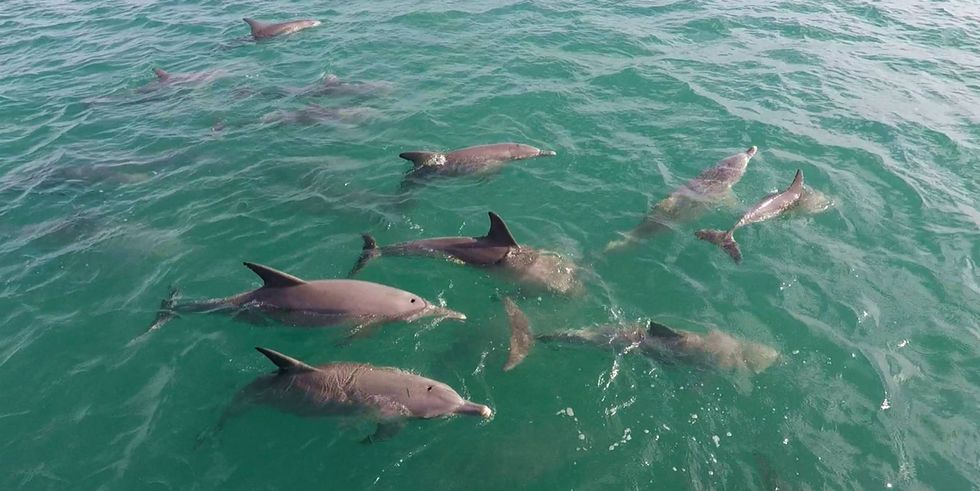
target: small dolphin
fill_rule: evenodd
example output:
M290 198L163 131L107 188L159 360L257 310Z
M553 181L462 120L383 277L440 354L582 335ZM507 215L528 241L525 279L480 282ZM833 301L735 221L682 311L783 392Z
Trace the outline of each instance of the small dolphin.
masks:
M799 203L804 191L803 176L802 171L798 169L792 183L785 191L768 195L754 205L727 231L701 229L694 234L700 239L710 242L719 246L737 263L741 262L742 255L740 249L733 236L734 231L749 224L762 222L779 216Z
M555 156L557 152L542 150L529 145L510 143L500 143L470 147L445 153L426 151L416 151L400 153L399 157L412 162L415 167L407 174L407 178L419 178L434 175L441 175L454 176L468 174L483 173L498 170L508 161L529 159L538 157Z
M390 88L388 84L377 82L350 82L342 80L334 74L328 74L319 82L311 86L299 90L297 95L314 96L328 96L359 95L379 91L383 91Z
M222 70L215 70L198 72L182 73L171 73L157 67L152 70L158 79L154 82L138 89L137 92L144 93L160 89L164 87L189 86L205 85L213 81L226 75L226 72Z
M778 359L778 352L769 346L753 342L741 341L718 330L712 330L705 334L676 330L652 321L647 324L636 324L629 326L601 326L597 328L561 331L555 333L533 336L527 318L510 299L505 299L505 307L511 326L511 350L505 370L512 369L523 360L534 343L525 340L532 338L545 342L583 343L600 346L614 346L618 348L638 347L643 354L655 359L683 359L736 372L761 373Z
M367 118L376 113L370 108L347 107L337 108L326 107L316 104L310 104L298 110L281 110L270 113L262 117L262 123L269 123L310 125L328 122L355 121Z
M683 221L695 220L703 214L713 205L723 200L729 193L733 185L741 179L751 158L757 153L757 146L752 146L744 152L732 155L721 160L714 166L701 172L697 177L689 181L652 207L641 223L631 231L623 234L624 239L611 241L605 248L607 253L635 244L644 238L671 230L673 224Z
M189 312L217 312L228 313L259 324L269 318L290 326L319 327L353 323L361 336L369 335L371 327L394 321L410 322L425 317L434 317L466 320L465 314L435 305L410 292L371 282L343 279L306 281L262 265L247 262L243 263L263 280L263 286L254 290L223 298L183 303L176 303L176 290L162 303L160 312L150 331L159 328L178 313Z
M243 21L249 25L252 37L256 40L264 39L282 35L291 34L304 29L318 26L322 23L317 20L297 20L278 23L265 23L249 18L243 18Z
M310 417L345 415L367 416L378 422L378 430L367 442L393 436L407 418L428 419L458 414L478 416L488 420L494 413L490 407L465 400L447 384L392 367L378 367L366 364L339 362L315 367L270 349L256 347L259 351L278 367L277 372L259 377L241 390L218 424L219 430L231 416L239 414L252 404L268 405L289 413Z
M364 242L362 254L347 277L353 277L372 259L381 255L418 256L443 257L469 265L491 268L504 272L519 282L563 294L571 293L581 285L577 277L578 267L556 254L519 245L513 237L504 221L495 212L489 212L490 228L486 235L481 237L446 237L420 240L380 247L369 233L363 235Z

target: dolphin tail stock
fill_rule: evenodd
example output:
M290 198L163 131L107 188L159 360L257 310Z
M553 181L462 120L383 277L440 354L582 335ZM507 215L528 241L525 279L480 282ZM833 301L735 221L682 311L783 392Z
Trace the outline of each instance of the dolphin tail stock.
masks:
M725 231L704 229L696 232L695 234L697 238L710 242L722 248L736 263L740 263L742 256L740 249L733 236L734 230Z
M176 309L178 300L180 296L180 292L178 288L174 286L171 286L169 295L161 301L159 309L156 318L146 332L147 333L157 330L177 316Z
M369 234L366 233L362 234L363 244L361 254L357 261L348 274L348 278L352 278L359 272L373 259L381 255L381 250L378 248L376 240Z
M508 358L503 367L503 371L508 371L514 368L522 362L534 344L534 340L527 317L509 297L504 297L503 301L511 329L509 352Z

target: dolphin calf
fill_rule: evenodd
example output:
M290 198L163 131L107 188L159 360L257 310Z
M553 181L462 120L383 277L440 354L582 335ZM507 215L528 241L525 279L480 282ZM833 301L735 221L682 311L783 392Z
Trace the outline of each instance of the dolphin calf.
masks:
M607 253L635 244L644 238L671 230L673 224L696 219L706 212L710 207L724 199L729 193L733 185L741 179L751 158L757 153L757 147L753 146L743 152L732 155L721 160L714 166L703 171L696 177L689 181L652 207L641 223L629 232L624 233L623 239L611 241L605 248Z
M226 72L222 70L214 70L198 72L180 73L170 73L158 67L153 69L153 71L157 78L155 81L138 89L137 92L144 93L160 89L164 87L179 86L189 86L204 85L213 81L226 75Z
M243 18L243 21L249 25L252 37L256 40L264 39L282 35L291 34L304 29L318 26L322 23L317 20L298 20L276 23L265 23L249 18Z
M792 183L785 191L768 195L754 205L727 231L701 229L694 234L700 239L710 242L719 246L737 263L741 262L742 255L740 249L733 236L734 231L749 224L765 221L779 216L795 206L800 202L804 189L803 176L801 170L797 170L796 174Z
M370 334L370 328L387 322L398 321L410 322L425 317L433 317L466 320L464 314L436 305L413 293L376 283L348 279L307 281L265 266L247 262L243 263L263 280L263 287L224 298L182 303L176 302L176 290L162 305L156 321L149 330L156 330L180 312L214 312L229 313L244 320L260 323L270 319L292 326L316 327L353 324L361 337Z
M519 282L564 294L577 290L580 285L577 275L578 267L556 254L519 245L513 237L504 221L495 213L490 211L490 229L483 237L445 237L419 240L380 247L369 233L363 235L364 242L362 254L348 276L353 277L372 259L382 255L442 257L465 264L501 271Z
M718 330L712 330L705 334L677 330L652 321L646 324L636 324L628 326L601 326L596 328L561 331L542 335L533 335L527 318L510 299L505 299L505 307L511 327L511 351L504 370L512 369L523 360L534 343L526 340L532 338L545 342L581 343L599 346L612 346L622 349L635 346L645 355L654 359L667 360L679 359L732 371L759 374L778 359L778 352L771 347L758 343L742 341Z
M288 413L310 417L352 415L370 418L378 423L378 429L368 442L392 436L400 429L406 419L427 419L459 414L478 416L487 420L494 414L490 407L463 399L454 389L444 383L392 367L378 367L366 364L341 362L315 366L266 348L256 347L267 358L279 368L276 372L258 377L239 392L231 406L222 416L218 429L231 417L242 413L251 405L267 405Z
M488 172L499 170L506 162L540 157L555 156L557 152L542 150L528 145L512 143L501 143L470 147L445 153L428 151L414 151L401 153L399 157L412 162L414 167L405 177L410 178L420 178L435 175L453 176Z

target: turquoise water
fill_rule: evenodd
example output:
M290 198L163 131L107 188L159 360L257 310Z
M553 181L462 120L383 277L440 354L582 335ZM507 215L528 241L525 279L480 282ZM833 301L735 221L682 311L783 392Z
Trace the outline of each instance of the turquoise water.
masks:
M975 489L980 479L980 206L977 201L980 162L980 8L969 2L377 2L253 4L245 2L10 1L0 11L0 254L0 443L0 489L372 488L379 489ZM469 314L468 322L393 324L369 339L337 347L337 331L250 325L219 316L187 316L141 338L172 283L188 297L219 297L259 285L241 260L258 261L309 279L344 276L360 252L360 232L371 231L381 243L486 231L486 210L498 211L521 242L574 257L585 270L586 294L576 298L520 293L502 277L432 259L381 258L360 277L404 288ZM498 413L491 421L462 418L412 422L391 441L361 446L372 425L358 420L304 419L261 407L231 421L214 438L202 439L240 388L272 366L251 348L268 346L313 363L346 360L403 367L444 381ZM502 373L509 340L501 295L515 295L538 332L652 318L697 333L713 328L778 349L781 361L754 378L607 349L536 347L518 369ZM752 144L760 149L735 191L738 200L620 255L601 256L602 246L639 222L647 208L711 164ZM513 163L493 177L445 179L400 195L404 150L455 148L513 140L557 151L558 157ZM797 168L836 204L829 211L750 226L737 234L746 259L739 265L692 234L701 227L727 227L760 196L786 186ZM242 42L245 15L263 19L317 18L324 25L265 43ZM330 72L350 81L385 82L379 91L342 97L274 96L285 89L309 86ZM306 125L263 122L265 115L312 104L346 109L342 118ZM145 91L156 65L177 73L221 70L212 83Z

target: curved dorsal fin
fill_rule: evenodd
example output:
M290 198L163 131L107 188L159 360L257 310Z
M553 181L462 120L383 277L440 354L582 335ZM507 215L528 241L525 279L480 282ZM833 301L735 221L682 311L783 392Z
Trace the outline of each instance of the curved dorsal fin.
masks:
M439 158L442 154L438 152L424 151L411 151L399 154L400 158L411 161L415 168L423 167L429 165L438 165Z
M264 23L257 21L251 18L243 18L243 21L247 23L250 27L251 33L255 36L256 32L263 28L265 25Z
M648 334L653 337L670 338L676 338L682 336L672 329L662 324L657 323L651 320L648 325Z
M263 354L265 356L277 366L281 372L291 372L314 371L315 368L299 360L269 349L260 347L256 347L256 350Z
M495 213L491 211L488 213L490 221L490 228L485 237L484 238L497 244L503 246L518 247L519 245L513 237L504 221Z
M160 68L154 68L154 72L160 81L161 80L165 80L169 78L170 74L164 70Z
M802 191L803 185L803 177L802 170L798 169L789 190L796 191Z
M287 287L301 285L306 283L304 280L280 271L258 264L247 262L242 263L257 274L264 281L263 288Z

